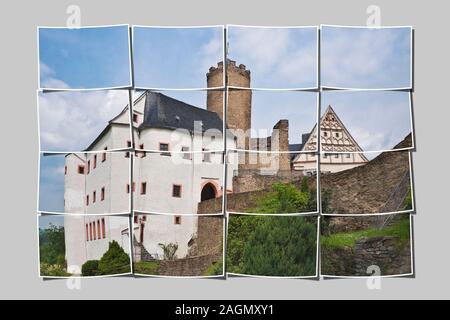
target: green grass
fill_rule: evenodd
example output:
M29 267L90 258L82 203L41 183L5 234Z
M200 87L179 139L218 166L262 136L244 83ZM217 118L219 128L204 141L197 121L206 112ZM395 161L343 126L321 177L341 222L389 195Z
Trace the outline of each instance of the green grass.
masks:
M134 265L134 272L136 273L152 275L158 275L159 264L157 262L151 261L139 261L141 262L136 262Z
M357 240L365 237L369 238L383 236L391 236L397 238L397 244L400 248L406 243L410 242L410 225L409 216L405 216L405 217L398 221L392 225L383 229L379 230L375 228L359 231L354 232L333 234L329 236L321 236L321 245L328 248L353 248Z

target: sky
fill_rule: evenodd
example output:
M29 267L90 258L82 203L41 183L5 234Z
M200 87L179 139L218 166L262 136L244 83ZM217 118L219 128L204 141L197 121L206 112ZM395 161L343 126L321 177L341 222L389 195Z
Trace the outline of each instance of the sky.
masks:
M124 90L108 90L106 91L84 91L76 92L72 91L64 92L39 92L40 143L42 151L84 151L90 144L103 130L108 125L108 121L112 119L120 113L128 103L128 92Z
M56 226L64 226L64 216L58 215L60 216L52 215L46 215L42 216L39 216L39 227L40 229L44 229L48 228L50 224L52 224Z
M129 36L128 26L114 26L112 27L95 27L74 29L66 28L39 28L40 88L46 88L65 89L69 88L76 89L86 89L130 86L130 73Z
M380 91L368 91L342 92L331 91L322 93L321 115L322 115L330 104L353 137L364 151L378 151L391 149L405 138L411 131L411 108L408 92Z
M289 120L289 140L290 144L297 144L302 142L301 139L302 134L310 132L313 128L317 121L317 93L310 92L288 91L281 92L279 91L252 91L252 129L257 131L259 137L266 137L272 133L273 127L279 120L284 119Z
M65 155L63 154L44 156L41 153L40 160L39 192L39 211L64 212L64 177Z
M228 58L235 60L237 65L244 64L251 72L251 88L275 88L279 89L296 88L310 88L317 87L317 27L299 28L270 28L229 26L228 31Z
M206 88L206 74L211 66L217 66L218 62L223 61L224 50L223 27L187 28L160 28L134 27L133 36L133 41L135 85L140 88L164 88L179 89Z
M377 89L394 88L410 88L411 54L411 28L407 27L399 28L386 28L378 29L331 27L323 27L321 34L321 85L327 87Z

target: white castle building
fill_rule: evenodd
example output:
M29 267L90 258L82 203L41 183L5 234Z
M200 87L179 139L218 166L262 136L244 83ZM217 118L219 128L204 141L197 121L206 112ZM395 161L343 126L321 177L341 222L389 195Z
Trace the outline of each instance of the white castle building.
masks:
M132 193L136 213L148 213L148 215L136 214L133 226L135 240L142 244L149 253L155 256L162 256L162 249L158 243L177 243L179 247L177 253L178 258L188 254L188 243L195 237L197 220L195 216L200 201L223 196L224 175L223 152L213 152L223 149L223 120L214 112L193 106L159 93L146 91L134 102L131 118L136 150L134 157L134 183L130 183L130 152L104 152L113 149L132 147L130 129L127 125L131 114L128 105L118 116L111 120L105 129L88 148L85 153L67 155L65 166L65 213L88 214L92 216L65 216L66 254L68 266L80 266L87 260L100 259L107 249L109 242L116 239L128 253L129 233L127 218L95 215L109 213L129 213ZM233 146L235 137L227 135L227 144ZM150 213L172 214L158 216ZM229 174L231 180L233 170Z

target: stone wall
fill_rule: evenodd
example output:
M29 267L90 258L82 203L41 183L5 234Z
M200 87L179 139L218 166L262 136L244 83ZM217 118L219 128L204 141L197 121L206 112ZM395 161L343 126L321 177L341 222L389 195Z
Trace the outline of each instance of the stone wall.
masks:
M329 205L334 213L360 214L361 213L378 213L385 205L393 193L398 187L403 185L403 190L395 203L391 203L391 207L398 206L405 194L409 190L410 182L409 175L407 181L403 181L410 171L409 160L409 152L401 151L382 153L366 165L343 171L331 174L322 174L321 181L322 190L328 191L330 195ZM411 136L409 136L396 147L400 147L404 144L410 144Z
M396 237L376 237L372 238L362 238L356 241L354 258L355 274L359 276L367 275L367 268L373 264L381 268L381 275L385 275L406 274L411 272L411 252L409 243L402 248L397 248Z
M322 274L338 276L368 276L367 271L368 267L375 265L379 267L382 275L393 275L406 274L411 272L411 252L409 243L403 245L403 247L399 248L395 237L374 237L372 238L362 238L357 240L354 248L341 248L337 249L327 248L322 248Z
M168 276L200 276L204 275L205 271L214 264L222 260L223 256L223 242L224 232L223 234L224 221L224 217L202 216L198 216L198 229L197 236L193 239L193 243L190 244L191 248L187 257L180 259L159 261L158 274Z
M167 260L159 262L158 274L166 276L202 276L207 269L215 263L222 259L222 255L204 255L202 256L197 256L180 259L169 261Z

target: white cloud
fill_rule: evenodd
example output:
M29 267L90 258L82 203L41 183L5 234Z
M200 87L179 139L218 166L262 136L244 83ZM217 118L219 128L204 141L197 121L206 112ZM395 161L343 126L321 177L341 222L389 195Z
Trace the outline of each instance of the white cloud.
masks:
M382 83L385 81L391 81L390 65L398 52L394 52L396 42L400 40L396 34L382 29L383 33L374 33L380 30L362 30L364 31L348 34L344 29L325 38L323 44L322 67L324 78L324 85L336 86L346 83L352 86L362 87L371 84Z
M71 92L62 92L40 93L39 98L39 107L40 129L41 146L42 150L51 151L77 151L84 150L97 136L106 126L110 120L122 111L128 101L128 95L126 91L93 91Z
M305 31L300 29L276 28L237 28L232 29L229 44L230 51L229 55L231 59L238 59L237 63L243 63L252 71L253 79L253 86L261 86L277 88L288 86L291 87L297 87L304 86L303 84L313 85L316 79L317 59L317 43L311 39L306 40L303 35L298 33Z

